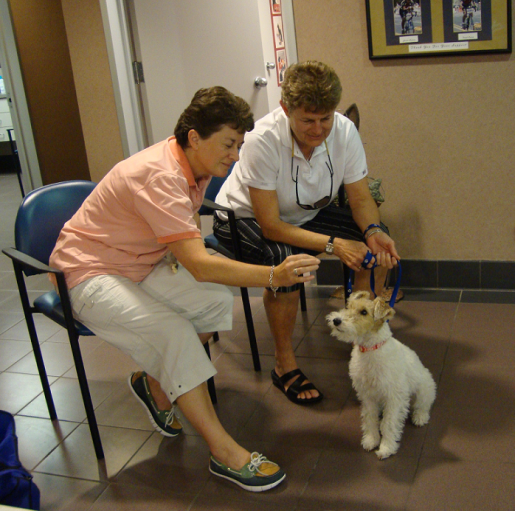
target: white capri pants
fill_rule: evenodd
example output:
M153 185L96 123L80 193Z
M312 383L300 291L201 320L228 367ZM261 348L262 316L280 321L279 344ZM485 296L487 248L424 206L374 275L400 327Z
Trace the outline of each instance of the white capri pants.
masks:
M233 295L226 287L218 284L197 282L185 268L179 265L178 272L174 274L168 263L163 260L155 266L149 275L141 283L136 283L125 277L113 275L104 275L93 277L71 289L70 296L75 317L101 338L129 355L145 371L160 382L162 388L173 402L181 395L196 387L217 373L197 334L228 330L232 329Z

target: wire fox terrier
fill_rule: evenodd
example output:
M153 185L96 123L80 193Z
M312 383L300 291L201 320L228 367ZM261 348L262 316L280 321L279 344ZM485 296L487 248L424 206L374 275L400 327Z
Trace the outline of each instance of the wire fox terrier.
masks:
M380 297L372 301L367 291L359 291L351 294L348 301L347 308L330 313L326 318L332 330L331 335L341 341L354 344L349 365L349 372L353 386L361 403L362 437L362 446L368 451L380 447L376 452L379 459L384 459L397 452L405 421L409 413L411 396L413 398L411 420L417 426L428 424L430 408L436 397L436 385L429 371L422 364L416 353L393 337L388 322L396 312Z

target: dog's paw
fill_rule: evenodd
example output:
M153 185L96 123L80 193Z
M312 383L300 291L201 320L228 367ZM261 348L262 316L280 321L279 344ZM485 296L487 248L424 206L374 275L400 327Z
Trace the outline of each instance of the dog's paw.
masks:
M378 434L377 436L372 434L365 434L362 439L362 443L361 441L362 446L366 451L370 451L376 448L380 443L380 437Z
M428 412L418 411L414 411L411 418L413 424L420 427L426 425L429 421L430 416Z
M376 452L377 457L381 460L385 459L392 455L396 453L399 447L400 446L396 443L392 444L388 444L382 441L380 447Z

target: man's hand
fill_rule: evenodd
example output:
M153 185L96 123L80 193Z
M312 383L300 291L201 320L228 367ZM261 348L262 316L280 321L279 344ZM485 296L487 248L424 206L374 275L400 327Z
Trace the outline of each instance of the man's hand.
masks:
M395 247L395 243L386 233L382 232L373 235L368 238L367 244L371 251L376 256L376 264L380 266L384 266L390 269L397 265L397 261L401 259Z

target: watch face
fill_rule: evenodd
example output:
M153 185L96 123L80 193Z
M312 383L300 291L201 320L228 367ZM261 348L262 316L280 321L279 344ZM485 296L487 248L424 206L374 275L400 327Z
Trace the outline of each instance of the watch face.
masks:
M328 254L332 254L334 249L334 246L332 244L328 244L326 247L325 252Z

